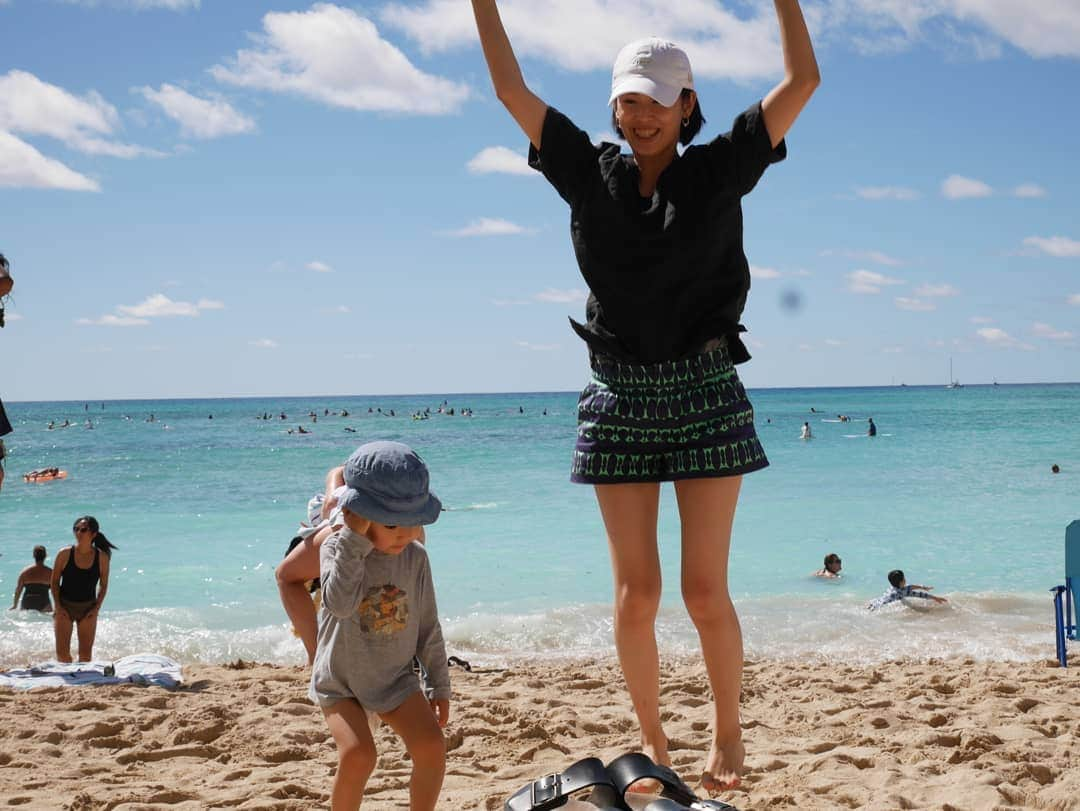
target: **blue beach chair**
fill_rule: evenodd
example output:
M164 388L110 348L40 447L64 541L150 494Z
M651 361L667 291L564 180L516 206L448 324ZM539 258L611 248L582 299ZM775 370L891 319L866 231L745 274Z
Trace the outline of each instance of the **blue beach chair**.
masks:
M1080 520L1072 522L1066 529L1065 548L1065 585L1050 590L1054 593L1055 611L1057 656L1062 667L1067 667L1066 640L1077 640L1080 636L1080 575Z

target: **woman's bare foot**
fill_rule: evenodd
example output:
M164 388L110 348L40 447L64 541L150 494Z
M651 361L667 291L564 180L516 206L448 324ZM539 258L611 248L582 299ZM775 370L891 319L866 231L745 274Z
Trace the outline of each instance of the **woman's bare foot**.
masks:
M702 789L711 795L737 788L741 782L745 752L740 736L726 741L714 740L701 781Z
M650 758L654 763L670 767L671 763L668 751L668 742L665 734L661 730L658 735L650 740L642 738L641 752ZM658 781L650 779L642 779L634 783L627 789L627 793L659 795L663 787Z

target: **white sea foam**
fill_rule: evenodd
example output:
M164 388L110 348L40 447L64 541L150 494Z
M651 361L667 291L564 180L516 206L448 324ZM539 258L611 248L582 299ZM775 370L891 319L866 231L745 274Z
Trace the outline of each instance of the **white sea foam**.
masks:
M871 613L858 601L743 600L738 602L747 659L816 659L855 664L961 657L984 661L1022 661L1052 658L1054 651L1052 616L1048 600L1035 596L983 593L952 595L950 605L921 610L897 603ZM238 607L209 606L205 609L148 609L103 613L99 626L97 650L113 657L153 651L186 662L221 663L241 659L300 665L305 659L303 648L284 622L266 623ZM442 619L448 653L489 662L544 658L573 658L614 655L611 608L608 604L581 604L528 613L514 613L490 609ZM52 658L53 639L49 617L12 611L0 620L0 664L15 665ZM668 655L694 655L699 648L696 634L682 607L664 607L657 620L657 637L661 650ZM239 622L228 628L209 624L233 615Z

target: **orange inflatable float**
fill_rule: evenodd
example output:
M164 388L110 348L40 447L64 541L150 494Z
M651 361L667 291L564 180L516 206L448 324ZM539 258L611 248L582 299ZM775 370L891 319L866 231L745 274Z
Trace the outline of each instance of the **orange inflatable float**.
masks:
M67 478L67 471L56 468L45 468L47 469L35 470L23 475L24 482L32 483L43 482Z

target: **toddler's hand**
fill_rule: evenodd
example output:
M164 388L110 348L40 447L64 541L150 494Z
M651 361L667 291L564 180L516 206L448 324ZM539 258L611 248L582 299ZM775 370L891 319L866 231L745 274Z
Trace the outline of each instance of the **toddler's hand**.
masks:
M432 699L429 702L440 728L445 728L449 719L449 700L445 699Z

